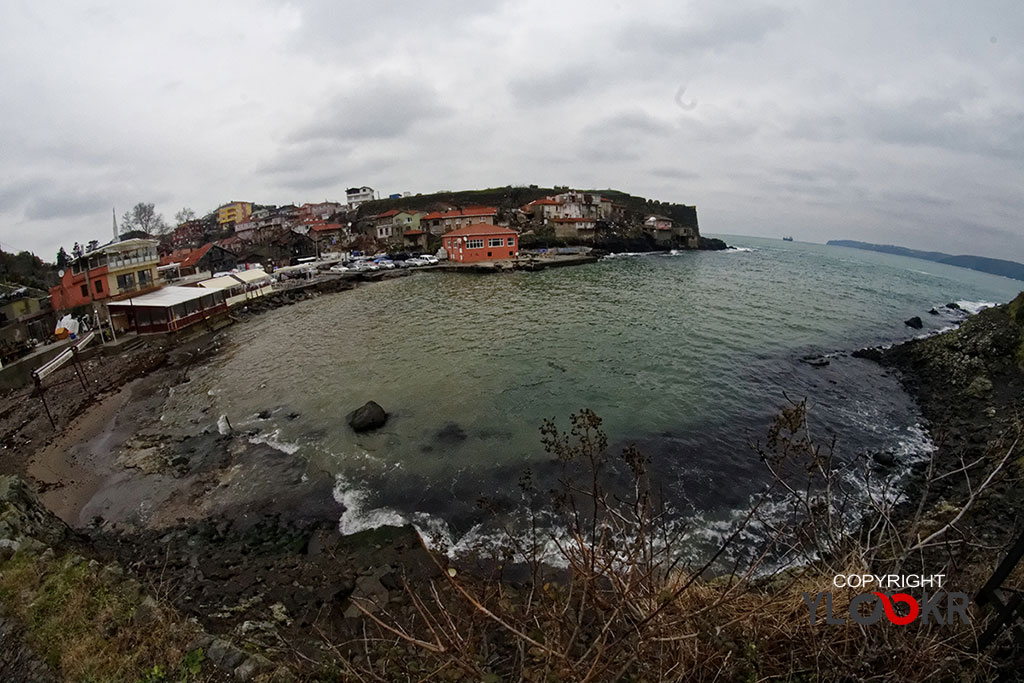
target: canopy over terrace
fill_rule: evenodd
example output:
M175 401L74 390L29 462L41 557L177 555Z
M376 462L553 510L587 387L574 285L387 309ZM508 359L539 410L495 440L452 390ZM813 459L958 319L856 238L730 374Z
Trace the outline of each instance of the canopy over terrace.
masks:
M221 291L226 298L228 306L265 295L271 291L270 282L270 276L260 269L254 269L220 276L199 282L198 286L205 289Z
M222 291L193 287L167 286L155 292L107 304L111 315L126 318L126 329L135 329L139 334L171 332L182 329L196 323L227 312L227 306Z

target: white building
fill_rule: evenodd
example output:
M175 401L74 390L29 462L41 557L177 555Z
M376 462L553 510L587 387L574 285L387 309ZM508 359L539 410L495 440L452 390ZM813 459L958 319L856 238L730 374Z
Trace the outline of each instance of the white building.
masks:
M364 202L376 199L373 188L366 186L349 188L346 191L346 196L350 208L355 208Z

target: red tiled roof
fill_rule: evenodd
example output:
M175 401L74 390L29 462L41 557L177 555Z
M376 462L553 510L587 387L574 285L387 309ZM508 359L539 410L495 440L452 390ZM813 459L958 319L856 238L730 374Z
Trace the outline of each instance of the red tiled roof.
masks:
M406 236L416 236L421 235L425 233L425 231L421 230L409 230L402 233Z
M519 234L509 228L483 223L475 223L446 233L445 232L444 237L455 236L486 235L503 235L510 234L515 235Z
M596 219L591 218L563 217L561 218L556 218L550 219L554 222L595 222Z
M181 264L182 267L194 267L199 260L214 246L211 242L190 252Z
M391 217L397 215L402 211L395 209L393 209L377 215L377 218L382 218Z
M431 220L460 217L473 217L497 215L498 211L497 208L480 206L473 206L462 209L454 209L443 212L432 212L423 217L422 220Z
M539 199L529 203L527 206L542 205L563 205L563 202L559 201L555 199L547 198Z
M310 226L310 230L317 232L332 231L340 229L342 226L336 223L321 223Z

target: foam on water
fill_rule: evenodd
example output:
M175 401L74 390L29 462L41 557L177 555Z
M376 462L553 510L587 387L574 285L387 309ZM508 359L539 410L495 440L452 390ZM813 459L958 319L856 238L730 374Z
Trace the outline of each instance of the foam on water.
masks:
M268 433L257 434L249 437L249 442L253 444L264 444L289 455L293 455L298 452L300 448L299 444L280 440L281 434L280 429L276 429Z
M996 306L997 304L990 302L961 300L956 302L961 309L972 315L976 314L982 310Z

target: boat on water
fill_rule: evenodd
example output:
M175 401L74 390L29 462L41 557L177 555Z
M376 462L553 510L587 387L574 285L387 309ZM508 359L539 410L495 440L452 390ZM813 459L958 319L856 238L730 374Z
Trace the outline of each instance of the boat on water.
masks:
M793 241L793 237L791 236L785 236L781 239L783 239L783 241L791 242Z

